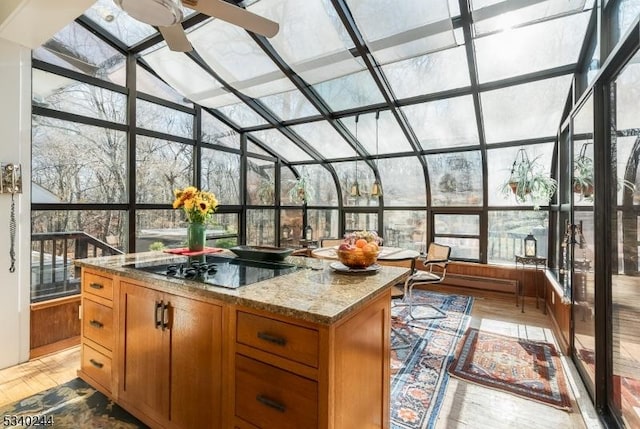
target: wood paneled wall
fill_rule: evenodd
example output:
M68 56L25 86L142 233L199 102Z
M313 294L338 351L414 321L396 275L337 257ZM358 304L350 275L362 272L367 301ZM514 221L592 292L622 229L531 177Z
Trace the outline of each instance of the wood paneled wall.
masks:
M69 347L76 344L79 344L81 323L79 317L80 295L67 297L40 303L31 304L30 349L30 358L34 358L46 354Z

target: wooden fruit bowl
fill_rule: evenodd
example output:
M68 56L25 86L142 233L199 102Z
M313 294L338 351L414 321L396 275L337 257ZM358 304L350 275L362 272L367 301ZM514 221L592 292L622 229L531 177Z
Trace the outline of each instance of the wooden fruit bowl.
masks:
M341 263L350 268L360 269L368 267L376 263L379 252L366 252L351 250L337 250L338 259Z

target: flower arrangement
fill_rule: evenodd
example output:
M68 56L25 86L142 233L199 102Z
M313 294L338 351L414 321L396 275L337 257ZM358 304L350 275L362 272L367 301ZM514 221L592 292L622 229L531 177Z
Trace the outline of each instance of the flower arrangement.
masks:
M218 201L213 193L197 189L196 187L190 186L181 189L174 190L175 199L173 203L173 208L176 209L182 208L189 223L199 223L203 224L208 222L216 210L218 205Z
M356 240L363 239L368 243L374 242L378 245L382 244L383 240L381 237L379 237L376 231L371 231L364 230L360 231L355 231L347 233L344 236L345 242L348 242L350 244L355 244Z

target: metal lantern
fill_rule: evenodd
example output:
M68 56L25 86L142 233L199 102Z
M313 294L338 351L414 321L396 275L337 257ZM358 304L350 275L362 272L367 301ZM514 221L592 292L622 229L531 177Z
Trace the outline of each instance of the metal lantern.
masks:
M535 257L537 254L537 241L534 236L530 233L524 239L524 252L525 256L530 257Z
M291 229L288 225L284 225L282 229L282 236L284 239L288 239L290 237L291 233Z
M311 241L313 238L313 230L311 226L309 225L307 225L304 229L304 239L307 241Z

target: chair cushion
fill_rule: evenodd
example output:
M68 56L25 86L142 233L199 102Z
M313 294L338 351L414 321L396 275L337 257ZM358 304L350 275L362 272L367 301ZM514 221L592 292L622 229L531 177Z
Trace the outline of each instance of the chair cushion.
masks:
M422 271L418 271L417 273L413 274L410 278L411 281L439 281L441 278L441 276L435 274L430 272Z

